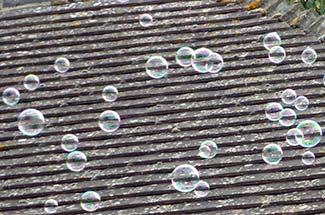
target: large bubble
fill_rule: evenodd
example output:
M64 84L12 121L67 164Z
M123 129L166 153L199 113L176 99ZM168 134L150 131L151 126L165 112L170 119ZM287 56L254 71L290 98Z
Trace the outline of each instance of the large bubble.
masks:
M18 127L21 132L25 135L30 136L35 136L42 132L45 126L45 119L42 113L39 111L35 109L27 109L25 110L19 114L18 119Z
M199 173L195 167L191 165L187 164L183 164L175 168L173 172L172 173L172 184L175 189L181 192L190 192L194 190L196 186L199 181Z
M313 147L320 143L322 136L322 129L321 127L316 121L312 120L304 120L298 124L297 129L299 129L302 131L303 135L302 137L296 139L301 146L306 147Z

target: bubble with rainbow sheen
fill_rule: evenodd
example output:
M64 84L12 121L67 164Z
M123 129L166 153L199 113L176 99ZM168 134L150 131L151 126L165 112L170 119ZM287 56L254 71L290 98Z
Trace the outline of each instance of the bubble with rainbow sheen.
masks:
M87 158L85 154L83 152L79 151L73 151L68 154L66 160L66 164L69 170L73 171L74 172L79 172L83 170L86 167L87 163Z
M175 189L181 192L185 192L184 193L193 191L199 181L199 173L197 169L193 166L188 164L184 164L176 167L172 173L172 184Z
M302 52L301 57L302 61L306 64L310 65L316 62L317 58L317 54L315 50L313 48L309 47L308 47Z
M271 143L273 144L269 144L263 148L262 155L263 160L268 164L272 165L276 165L277 164L281 161L283 154L282 148L279 145L275 144Z
M211 61L210 60L213 53L210 49L206 48L199 48L194 51L194 54L191 61L192 66L194 70L200 73L206 73L210 71L212 67Z
M24 80L23 84L25 88L29 91L35 91L40 85L40 80L38 76L31 74L27 75L24 79Z
M199 153L198 155L202 158L209 159L213 158L217 155L218 151L218 147L216 143L215 142L210 140L207 140L202 142L199 149Z
M210 59L210 63L209 61L210 66L209 71L211 73L217 73L222 70L223 66L224 66L224 62L223 57L219 54L214 52L214 53L211 54Z
M307 97L303 96L299 96L299 98L298 96L294 103L295 108L300 111L304 111L308 109L309 103L309 101Z
M210 186L206 181L200 180L196 185L195 189L194 190L195 195L199 198L204 197L208 195L210 191Z
M143 27L148 27L152 25L153 23L153 19L152 15L145 13L147 14L144 14L140 15L139 20L140 25Z
M44 209L46 213L51 214L56 213L58 208L58 202L56 200L52 199L47 199L49 200L45 201L44 205Z
M100 114L98 122L99 126L103 131L108 132L113 132L117 130L120 126L121 120L119 114L116 112L111 110L107 110Z
M299 129L302 131L303 135L301 138L297 138L298 143L303 147L304 147L308 148L313 147L319 144L322 138L322 129L321 127L316 121L312 120L304 120L298 124L297 129Z
M18 117L18 128L22 134L29 136L35 136L41 133L45 127L45 119L43 114L39 110L30 108L31 109L27 109L21 112Z
M284 90L281 94L281 99L284 104L293 104L295 101L297 97L296 91L292 89L288 89Z
M80 204L82 209L88 212L92 212L97 210L100 206L101 201L101 197L97 192L93 191L88 191L84 193L81 196Z
M299 138L300 140L303 136L303 134L301 130L296 128L292 128L289 130L288 131L286 135L286 141L289 145L294 146L295 146L299 145L298 140Z
M17 89L13 87L8 87L10 88L6 88L3 92L2 95L2 99L5 104L9 106L15 106L20 100L20 93Z
M289 127L295 124L297 117L296 113L293 109L289 108L287 108L283 109L280 113L280 119L279 121L280 125L287 127Z
M281 46L282 42L281 38L277 32L271 32L269 33L265 35L264 34L263 40L263 44L265 48L265 49L269 50L274 47L277 46Z
M272 102L265 105L265 114L268 120L269 119L271 121L280 121L278 120L282 117L281 116L280 114L283 109L282 105L280 103L274 102Z
M67 134L63 136L61 142L61 146L64 151L70 152L74 151L78 148L79 140L76 135L71 134Z
M188 47L181 47L176 53L176 61L179 65L183 67L187 67L191 66L191 59L192 59L194 54L194 50L192 48Z
M118 89L114 86L111 85L107 86L103 89L102 93L102 97L105 101L109 102L113 102L117 100L118 96Z
M147 61L145 66L146 72L151 78L158 79L165 77L168 73L168 69L169 67L168 63L165 58L164 58L161 56L151 56Z
M314 163L315 159L315 155L314 153L310 151L307 151L303 153L302 156L302 162L306 165L312 165Z
M54 68L57 72L62 73L63 73L67 72L70 68L71 65L69 60L65 57L60 57L56 59L54 63Z
M269 59L270 61L276 64L281 64L279 63L283 62L286 57L286 52L284 48L280 46L276 46L272 47L269 51L269 55L268 53Z

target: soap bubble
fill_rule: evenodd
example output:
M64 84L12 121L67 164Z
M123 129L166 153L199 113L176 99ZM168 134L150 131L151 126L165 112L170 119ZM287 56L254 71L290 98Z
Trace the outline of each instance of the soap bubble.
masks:
M272 47L269 51L269 57L270 61L277 64L281 63L285 59L286 55L285 49L280 46L276 46Z
M97 210L98 209L100 205L101 199L100 195L96 192L92 191L88 191L84 193L83 193L81 197L80 206L81 204L82 209L88 212L92 212Z
M300 96L295 100L294 104L295 108L300 111L304 111L307 110L308 106L309 106L309 102L308 98L307 98L304 96Z
M283 109L280 113L280 117L281 116L279 121L280 125L288 127L294 125L296 121L297 117L297 116L294 110L293 110L289 108L287 108Z
M118 97L118 91L116 87L112 86L107 86L103 89L102 94L102 96L104 100L108 102L112 102L116 100Z
M70 68L70 62L67 58L63 57L59 57L61 58L57 58L54 65L54 69L58 72L60 73L64 73L68 71Z
M313 48L309 47L308 47L302 52L301 57L302 61L306 64L310 65L314 63L317 59L317 54L316 52Z
M204 197L208 195L210 188L210 186L206 181L200 180L197 184L194 191L195 195L200 198L200 197Z
M34 91L35 90L39 87L40 83L40 81L38 77L38 76L31 74L27 75L24 79L24 83L23 84L26 89L30 91Z
M187 67L191 66L191 60L194 54L194 50L192 48L188 47L183 47L179 49L176 54L176 61L179 65L183 67Z
M159 56L151 56L146 63L146 71L149 76L153 78L158 79L162 78L166 76L168 72L168 62L163 57Z
M266 146L265 146L262 152L262 157L265 162L272 165L278 164L281 160L282 158L283 152L281 148L281 147L276 144L270 144Z
M313 152L309 151L307 151L303 153L302 158L302 162L306 165L311 165L313 164L315 160L315 156Z
M297 95L295 91L291 89L287 89L283 91L281 95L281 99L284 104L290 104L294 103L297 97Z
M301 139L303 136L303 134L301 130L296 128L293 128L288 131L286 136L286 140L288 144L294 146L299 145L298 139Z
M141 26L146 27L148 27L152 25L153 21L153 17L149 14L144 14L140 15L139 21Z
M211 71L212 65L210 60L213 53L210 49L204 48L198 48L200 49L195 50L191 63L194 70L200 73L205 73L209 72L210 69Z
M265 107L265 114L267 118L271 121L280 121L278 120L282 117L281 116L280 114L283 109L282 105L281 104L276 102L271 102L273 103L268 103Z
M223 59L221 55L217 53L212 53L210 57L210 61L209 64L211 65L209 71L211 73L216 73L220 71L223 67L224 63Z
M311 120L304 120L298 124L297 129L299 129L302 131L303 135L301 138L297 138L297 142L300 143L298 144L304 147L313 147L317 145L321 140L322 136L322 129L319 124L315 121Z
M120 124L120 117L118 113L114 111L110 110L107 110L100 115L99 120L99 126L103 131L108 132L113 132L117 130L119 128Z
M173 172L172 173L172 184L175 189L181 192L190 192L194 190L196 186L199 181L199 173L195 167L191 165L187 164L183 164L175 168Z
M13 106L14 106L19 102L20 98L20 93L16 88L10 87L6 89L3 92L2 97L3 101L6 105Z
M39 111L35 109L27 109L25 110L19 114L18 119L18 127L21 132L25 135L30 136L35 136L39 134L44 129L45 125L45 119L42 113Z
M46 213L50 213L50 214L58 212L57 211L58 207L58 203L57 201L53 199L50 199L46 201L44 205L44 209Z
M212 141L208 140L203 142L202 142L200 147L199 150L199 156L202 158L208 159L213 158L216 156L218 149L218 147L216 143Z
M77 137L78 136L76 136L72 134L67 134L63 136L61 146L64 151L70 152L76 150L78 147L79 141Z
M277 46L281 46L281 44L282 42L280 37L277 32L273 32L266 34L263 39L263 44L265 48L265 49L269 50L274 47Z
M70 152L67 156L66 164L69 170L70 170L74 172L78 172L82 171L85 167L87 163L87 159L86 155L82 152L78 151L72 151L74 152Z

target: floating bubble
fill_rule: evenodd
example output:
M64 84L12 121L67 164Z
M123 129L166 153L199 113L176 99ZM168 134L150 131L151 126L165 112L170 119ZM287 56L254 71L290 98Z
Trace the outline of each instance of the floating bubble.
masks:
M303 136L303 134L301 130L296 128L293 128L288 131L286 136L286 140L288 144L294 146L299 145L298 140L299 138L300 140Z
M280 125L288 127L294 125L296 121L297 117L297 116L294 110L289 108L287 108L283 109L280 113L280 117L281 116L279 121Z
M287 89L283 91L281 95L281 99L284 104L293 104L295 101L297 97L297 95L295 91L291 89Z
M285 49L280 46L276 46L272 47L269 51L269 60L274 63L278 64L282 62L283 62L286 56L286 54Z
M153 17L149 14L144 14L140 15L139 21L141 26L146 27L148 27L152 25L153 23Z
M188 47L183 47L179 49L176 54L176 61L179 65L183 67L187 67L191 66L191 59L193 58L194 54L194 50L192 48Z
M76 136L72 134L67 134L63 136L61 146L64 151L71 152L77 149L78 147L79 141L77 137L78 136Z
M310 120L304 120L298 124L297 129L299 129L302 131L303 135L301 138L297 138L297 142L300 143L298 144L304 147L313 147L317 145L321 140L322 136L322 130L320 126L316 121Z
M82 152L78 151L72 151L74 152L70 152L67 156L66 164L69 170L70 170L74 172L78 172L82 171L85 167L87 163L87 159L86 155Z
M19 102L20 98L20 93L16 88L10 87L4 90L2 95L2 99L5 104L9 106L14 106Z
M220 71L223 67L224 66L224 62L223 59L221 55L217 53L212 53L210 57L210 61L209 64L211 65L209 71L211 73L216 73Z
M265 107L265 114L267 118L271 121L279 121L279 120L281 117L280 113L283 109L282 105L281 104L276 102L271 102L273 103L268 103Z
M163 57L159 56L151 56L146 63L146 71L149 76L153 78L158 79L165 77L168 73L168 62Z
M21 132L25 135L30 136L35 136L42 132L45 126L45 119L42 113L39 111L35 109L27 109L25 110L19 114L18 119L18 127Z
M194 55L193 55L191 63L194 70L200 73L205 73L209 72L210 69L211 71L212 65L210 61L210 60L213 53L210 49L205 48L201 48L194 51Z
M212 141L208 140L203 142L202 142L200 147L199 150L199 155L201 158L210 159L215 157L217 153L218 149L218 147L216 143Z
M54 65L54 69L58 72L60 73L64 73L68 71L70 68L70 62L67 58L63 57L59 57L61 58L57 58Z
M266 34L263 39L263 44L265 48L265 49L269 50L274 47L277 46L281 46L282 40L281 42L281 38L277 32L273 32Z
M302 158L302 162L306 165L311 165L313 164L315 160L315 156L313 152L309 151L307 151L303 153Z
M274 165L278 164L281 160L282 158L283 152L281 148L281 147L276 144L270 144L266 146L265 146L262 152L262 157L265 162L269 164Z
M99 126L103 131L108 132L113 132L117 130L119 128L120 124L120 117L118 113L114 111L110 110L109 110L102 113L99 118Z
M304 96L300 96L295 100L294 104L295 108L300 111L304 111L307 110L308 106L309 106L309 102L308 98L307 98Z
M317 54L316 52L313 48L309 47L308 47L302 52L301 57L302 61L306 64L310 65L314 63L317 59Z
M40 83L40 81L38 77L38 76L31 74L27 75L24 79L24 83L23 84L26 89L30 91L34 91L35 90L39 87Z
M50 199L46 201L44 205L44 209L46 213L50 213L50 214L58 212L57 211L58 207L58 203L57 201L53 199Z
M190 192L194 190L196 186L199 181L199 173L195 167L191 165L187 164L183 164L175 168L173 172L172 173L172 184L175 189L181 192Z
M116 87L112 86L107 86L103 89L102 94L102 96L104 100L108 102L112 102L116 100L118 97L118 91Z
M200 180L197 184L194 191L195 195L200 198L200 197L204 197L208 195L210 188L210 186L206 181Z
M83 193L81 197L80 206L81 204L82 209L88 212L92 212L97 210L98 209L100 205L101 199L100 195L96 192L92 191L88 191L84 193Z

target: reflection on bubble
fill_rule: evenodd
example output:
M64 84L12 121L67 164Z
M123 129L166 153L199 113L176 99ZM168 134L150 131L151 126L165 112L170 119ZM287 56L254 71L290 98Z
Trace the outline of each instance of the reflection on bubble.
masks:
M301 138L297 138L298 144L304 147L313 147L317 145L321 140L322 136L322 130L320 126L316 121L310 120L304 120L298 124L297 129L299 129L302 131L303 135Z
M24 79L24 83L23 84L26 89L30 91L34 91L35 90L39 87L40 83L40 81L38 77L38 76L31 74L27 75Z
M201 158L210 159L215 157L218 151L218 147L216 143L212 141L208 140L203 142L202 142L200 147L199 150L199 155Z
M317 59L317 54L316 52L313 48L309 47L308 47L302 52L301 57L302 61L306 64L310 65L314 63Z
M300 140L303 136L303 134L301 130L296 128L293 128L288 131L286 136L286 140L288 144L294 146L299 145L298 140L299 138Z
M279 121L279 120L281 117L280 113L283 109L282 105L281 104L276 102L271 102L273 103L268 103L265 107L265 114L267 118L271 121Z
M194 191L195 194L198 198L207 196L209 192L210 188L210 186L206 181L200 180L197 184Z
M280 125L288 127L294 125L296 121L297 117L297 116L294 110L289 108L287 108L283 109L280 113L280 117L281 116L279 121Z
M108 102L112 102L116 100L118 97L118 91L116 87L112 86L107 86L103 89L102 94L102 96L104 100Z
M153 21L153 19L151 15L149 14L143 14L141 15L140 16L139 21L141 26L146 27L148 27L152 25Z
M16 88L10 87L4 90L2 95L2 99L5 104L9 106L14 106L19 102L20 98L20 93Z
M86 155L82 152L78 151L72 151L74 152L70 152L67 156L66 164L69 170L70 170L74 172L78 172L82 171L85 167L87 163L87 159Z
M210 64L209 72L211 73L215 73L220 72L224 65L224 63L223 59L221 55L217 53L212 53L210 56L210 60L209 64Z
M266 34L263 39L263 44L265 48L265 49L269 50L274 47L277 46L281 46L281 39L277 32L273 32Z
M153 78L158 79L165 77L168 73L168 62L163 57L159 56L151 56L146 63L146 71L149 76Z
M35 136L39 134L44 129L45 125L45 119L42 113L39 111L35 109L27 109L25 110L19 114L18 119L18 127L21 132L25 135L30 136Z
M306 165L311 165L313 164L315 160L315 156L313 152L309 151L307 151L303 153L302 158L302 162Z
M290 104L294 103L297 97L297 95L295 91L291 89L287 89L283 91L281 95L281 99L284 104Z
M300 96L295 100L294 104L295 108L300 111L304 111L307 110L308 106L309 106L309 102L308 98L307 98L304 96Z
M268 144L270 145L265 146L262 152L262 157L265 162L272 165L278 164L280 162L282 158L283 152L280 146L279 146L275 144Z
M52 214L57 212L58 207L58 203L57 201L53 199L50 199L46 201L44 205L44 209L46 213Z
M190 192L194 190L196 186L199 181L199 173L195 167L191 165L187 164L183 164L175 168L173 172L172 173L172 184L175 189L181 192Z
M92 212L97 210L98 209L100 205L101 199L100 195L96 192L92 191L88 191L84 193L83 193L81 197L80 206L81 204L82 209L88 212Z
M104 131L107 132L113 132L117 130L120 126L120 117L118 113L114 111L110 110L104 112L100 115L98 123L100 128Z
M60 58L57 58L54 64L54 68L57 72L61 73L65 73L66 72L70 69L70 62L67 58L63 57L58 57Z
M192 48L188 47L183 47L179 49L176 54L176 61L179 65L183 67L187 67L191 66L191 59L192 59L194 54L194 50Z
M213 53L210 49L204 48L200 48L196 50L195 50L194 54L192 58L192 66L194 70L200 73L205 73L209 72L210 69L211 71L212 65L210 61L211 56Z
M286 56L286 54L285 49L280 46L276 46L272 47L269 51L269 60L274 63L277 64L278 64L284 61L284 60Z
M62 139L61 146L64 151L70 152L76 150L78 147L79 141L77 137L78 136L76 136L72 134L67 134L65 135L64 135Z

